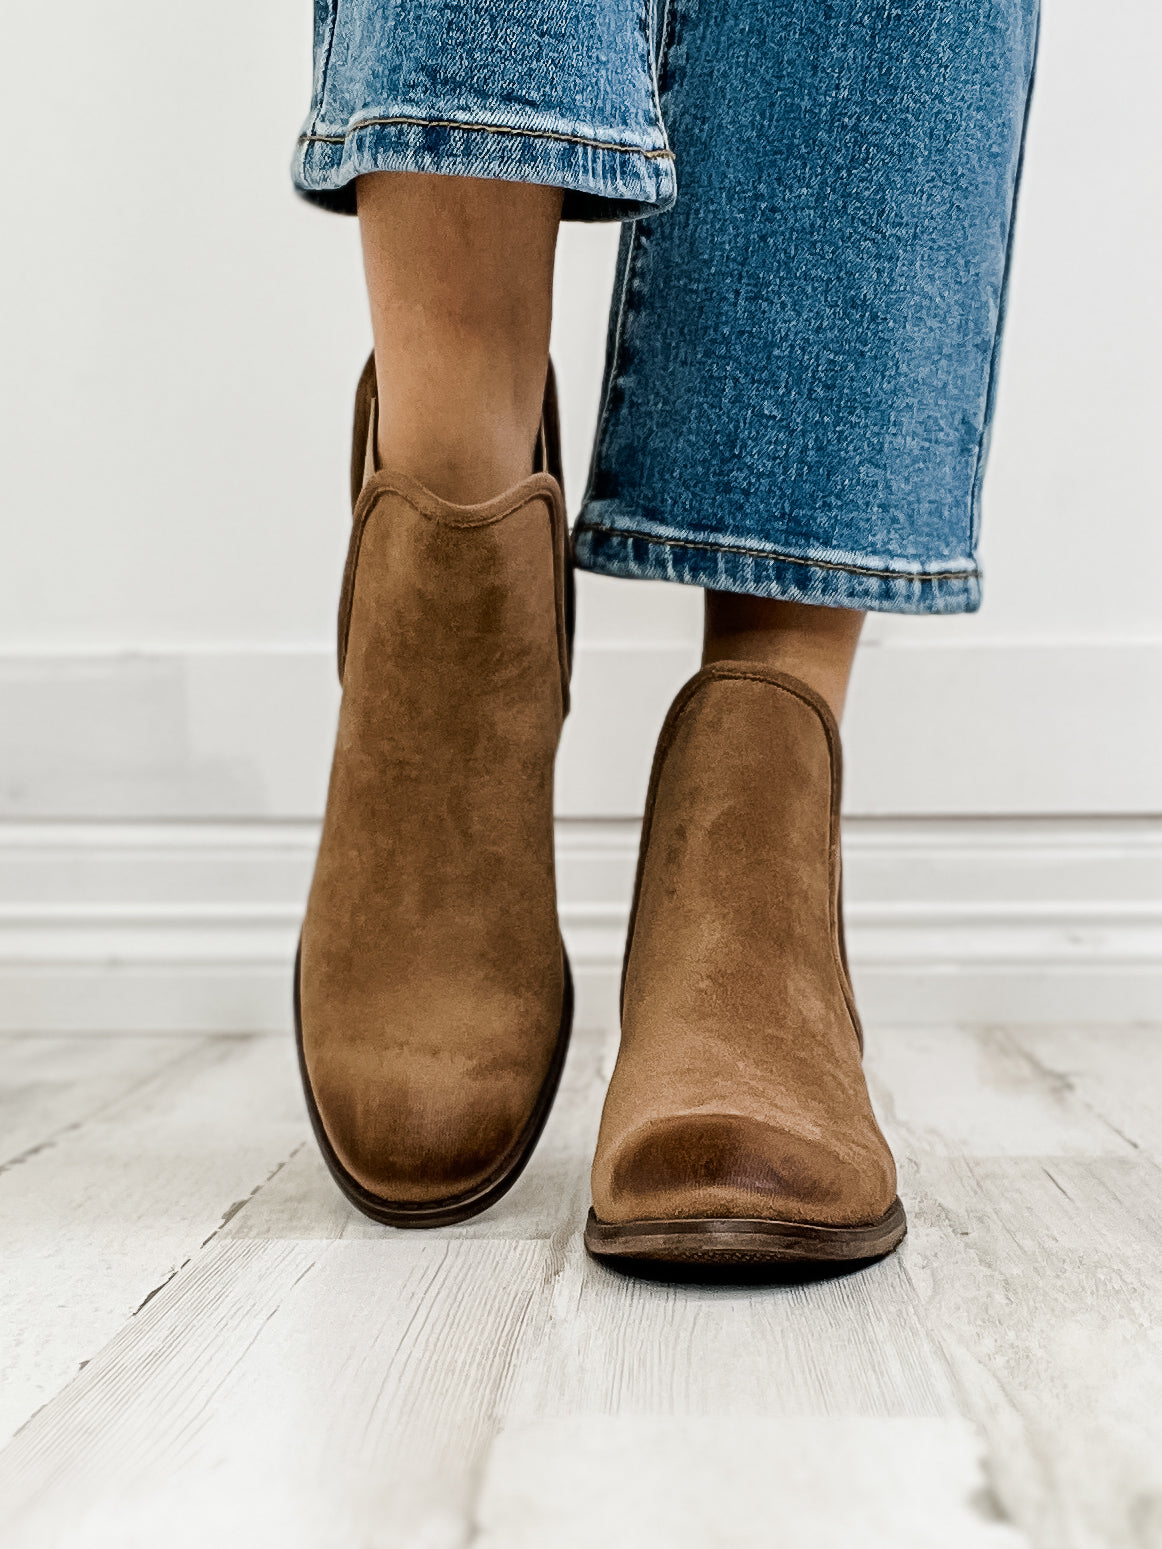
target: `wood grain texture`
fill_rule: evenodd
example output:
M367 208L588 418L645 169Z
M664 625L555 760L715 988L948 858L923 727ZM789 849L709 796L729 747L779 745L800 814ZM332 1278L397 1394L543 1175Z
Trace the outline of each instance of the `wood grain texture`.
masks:
M901 1166L901 1191L909 1203L911 1229L904 1263L923 1306L925 1325L945 1356L961 1412L975 1421L988 1439L991 1477L1003 1510L1046 1549L1153 1549L1162 1539L1162 1171L1147 1146L1160 1135L1153 1099L1162 1071L1162 1038L1157 1028L1065 1029L944 1029L927 1036L912 1029L885 1035L872 1059L876 1089Z
M704 1286L632 1278L593 1261L572 1238L563 1256L554 1263L545 1330L534 1356L519 1368L510 1410L518 1418L561 1417L571 1414L750 1415L840 1414L929 1416L954 1413L953 1398L940 1353L925 1332L912 1285L899 1258L889 1259L860 1273L812 1284Z
M881 1035L874 1030L868 1035L865 1063L877 1110L895 1146L906 1153L942 1156L1131 1155L1134 1148L1101 1110L1084 1101L1069 1079L1031 1054L1023 1029L951 1026L932 1028L898 1028Z
M167 1066L187 1056L189 1044L137 1036L88 1039L83 1037L36 1034L0 1038L0 1054L5 1072L0 1087L0 1174L57 1144L108 1105L116 1102Z
M177 1041L137 1039L137 1069L130 1049L115 1049L87 1107L78 1091L70 1101L81 1117L59 1123L67 1105L55 1094L44 1147L0 1175L0 1230L3 1240L3 1275L0 1279L0 1326L5 1332L0 1362L0 1434L6 1437L104 1345L143 1302L200 1249L306 1140L306 1121L289 1079L292 1066L286 1040L208 1038ZM112 1096L113 1067L119 1068L120 1094Z
M587 1258L580 1245L590 1158L612 1047L602 1035L580 1032L544 1143L513 1193L482 1219L432 1233L396 1232L363 1220L333 1190L307 1138L288 1040L114 1039L100 1061L92 1038L10 1050L0 1105L26 1158L0 1175L7 1416L24 1427L0 1454L0 1538L19 1549L203 1549L208 1540L263 1549L567 1549L581 1545L913 1549L1160 1549L1162 1531L1162 1137L1155 1096L1162 1073L1162 1029L872 1028L867 1058L877 1105L897 1152L912 1232L898 1255L860 1272L814 1283L707 1285L628 1278Z
M284 1243L263 1239L214 1243L147 1307L0 1456L0 1497L8 1500L13 1542L29 1549L72 1541L137 1549L160 1544L202 1549L207 1541L285 1546L289 1549L348 1549L351 1544L458 1546L463 1542L480 1462L504 1409L514 1350L541 1314L544 1246L534 1242L400 1242L336 1241Z
M1093 1111L1131 1147L1162 1163L1162 1039L1157 1028L1148 1025L1096 1031L1092 1028L1021 1027L1010 1030L1009 1037L1034 1067L1071 1094L1075 1102Z
M961 1412L977 1422L988 1439L997 1496L1012 1519L1027 1524L1044 1549L1134 1548L1162 1543L1162 1192L1157 1167L1138 1158L928 1158L911 1179L912 1231L907 1270L926 1308L926 1322L949 1363Z
M481 1530L473 1549L593 1549L735 1549L768 1544L834 1549L1026 1549L1027 1538L997 1516L974 1433L963 1421L947 1420L660 1418L618 1417L573 1418L505 1429L493 1448L478 1514Z

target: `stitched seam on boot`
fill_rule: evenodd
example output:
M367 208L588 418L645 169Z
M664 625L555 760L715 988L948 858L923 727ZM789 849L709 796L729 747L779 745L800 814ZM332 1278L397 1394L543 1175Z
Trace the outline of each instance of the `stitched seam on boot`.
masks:
M560 610L557 598L556 569L555 501L550 490L540 489L481 519L461 522L446 520L442 513L425 510L409 492L388 481L376 486L373 481L365 485L356 506L341 590L339 611L340 633L338 656L338 672L341 683L344 673L359 558L368 522L378 508L380 496L395 495L420 516L458 530L481 529L498 523L538 502L545 506L554 554L554 602L559 616ZM568 712L569 703L567 660L562 662L562 716ZM548 479L550 475L533 475Z
M425 518L455 528L471 528L492 525L539 500L551 506L555 481L548 473L530 475L522 484L533 486L509 499L508 494L497 497L497 502L481 502L480 514L460 518L448 514L444 507L456 508L454 502L441 502L438 496L430 495L431 505L424 498L426 493L419 484L405 485L398 475L380 473L364 487L364 494L370 492L369 507L374 506L381 495L394 494Z

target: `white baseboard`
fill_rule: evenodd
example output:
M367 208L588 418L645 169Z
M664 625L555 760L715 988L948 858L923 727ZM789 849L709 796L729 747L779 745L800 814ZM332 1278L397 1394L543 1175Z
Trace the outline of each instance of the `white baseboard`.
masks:
M864 1016L870 1022L1013 1021L1162 1022L1162 818L995 819L849 819L845 839L846 905L849 948ZM317 834L314 823L59 823L0 823L0 1031L118 1031L154 1032L283 1030L289 1026L290 966ZM558 844L562 924L579 983L579 1017L592 1025L615 1020L617 980L636 851L637 825L631 821L561 822Z

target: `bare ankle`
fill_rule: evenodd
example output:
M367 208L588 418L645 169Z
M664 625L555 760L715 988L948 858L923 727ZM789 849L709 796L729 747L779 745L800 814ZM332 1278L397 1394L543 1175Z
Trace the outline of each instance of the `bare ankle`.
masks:
M441 497L459 503L480 503L504 492L532 472L548 359L554 251L561 204L561 190L478 179L383 173L358 180L358 203L373 324L380 405L378 448L381 464L410 475Z
M462 332L416 327L402 317L386 345L377 344L377 376L379 383L378 451L380 466L410 475L445 500L463 504L480 503L505 492L532 472L547 368L547 349L523 360L507 340L498 339L493 349L481 349L479 339L466 339Z
M480 504L506 492L533 472L536 427L470 416L447 416L446 404L426 415L392 419L390 403L381 417L377 445L379 466L411 477L440 498L456 504Z
M826 700L837 720L842 716L849 677L864 618L864 613L744 595L707 591L702 664L728 660L752 661L782 671L806 683Z

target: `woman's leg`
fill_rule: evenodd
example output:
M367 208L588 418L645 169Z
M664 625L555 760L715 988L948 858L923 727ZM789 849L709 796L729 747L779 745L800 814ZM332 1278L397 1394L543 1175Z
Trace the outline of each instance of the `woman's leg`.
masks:
M555 236L560 216L612 219L664 208L674 201L673 161L661 122L650 55L652 6L631 0L549 8L535 0L431 0L405 7L381 0L316 0L314 93L293 164L296 188L313 202L360 217L376 350L359 389L352 457L353 527L340 611L339 666L344 691L323 832L303 930L298 985L303 1076L320 1146L346 1195L380 1221L430 1226L479 1212L512 1182L536 1141L556 1085L571 1020L571 989L557 921L553 857L553 766L569 692L571 581L548 348Z
M611 1256L731 1263L794 1258L864 1258L891 1250L906 1229L891 1154L875 1120L861 1068L862 1041L843 945L839 852L841 761L837 719L864 611L961 612L979 604L976 537L1011 227L1036 35L1037 0L904 0L887 8L870 0L792 0L773 8L732 0L708 7L671 0L660 70L663 108L677 157L680 196L672 214L642 221L623 237L602 418L589 493L574 535L579 563L609 574L674 579L708 589L704 666L671 707L654 759L623 980L621 1049L609 1087L594 1164L590 1249Z
M558 1079L571 1018L571 993L555 905L552 768L569 693L571 581L548 348L555 234L561 215L611 219L666 207L674 200L673 160L660 119L650 56L652 7L633 0L548 8L536 0L431 0L405 7L383 0L315 0L315 86L294 162L295 186L313 202L360 217L376 351L360 382L352 456L353 527L340 610L339 660L343 697L322 838L304 924L298 985L303 1078L320 1146L346 1195L375 1218L403 1225L433 1225L477 1213L513 1181L535 1143Z
M795 602L713 591L707 592L702 665L725 661L745 661L763 664L804 681L826 701L837 721L842 717L849 677L865 616L864 612L846 609L813 607Z
M532 472L548 362L554 256L563 195L561 189L487 179L388 172L359 178L358 210L374 336L379 399L378 452L381 465L407 474L449 502L477 503L504 492Z
M375 1219L399 1226L439 1226L478 1213L510 1187L532 1151L556 1088L571 1025L572 1000L556 909L553 844L553 765L568 697L568 560L564 503L553 459L558 440L547 376L553 259L560 191L459 177L383 173L361 179L358 196L376 353L360 384L353 452L353 528L340 612L340 719L323 830L302 933L297 1003L302 1068L308 1104L322 1151L346 1196Z
M591 483L574 535L579 564L605 573L682 581L707 588L856 610L950 613L979 605L978 507L993 398L1012 220L1037 31L1037 0L909 0L887 7L869 0L789 0L775 7L733 0L710 7L672 0L659 72L663 107L676 154L680 193L675 209L624 229L602 421Z

